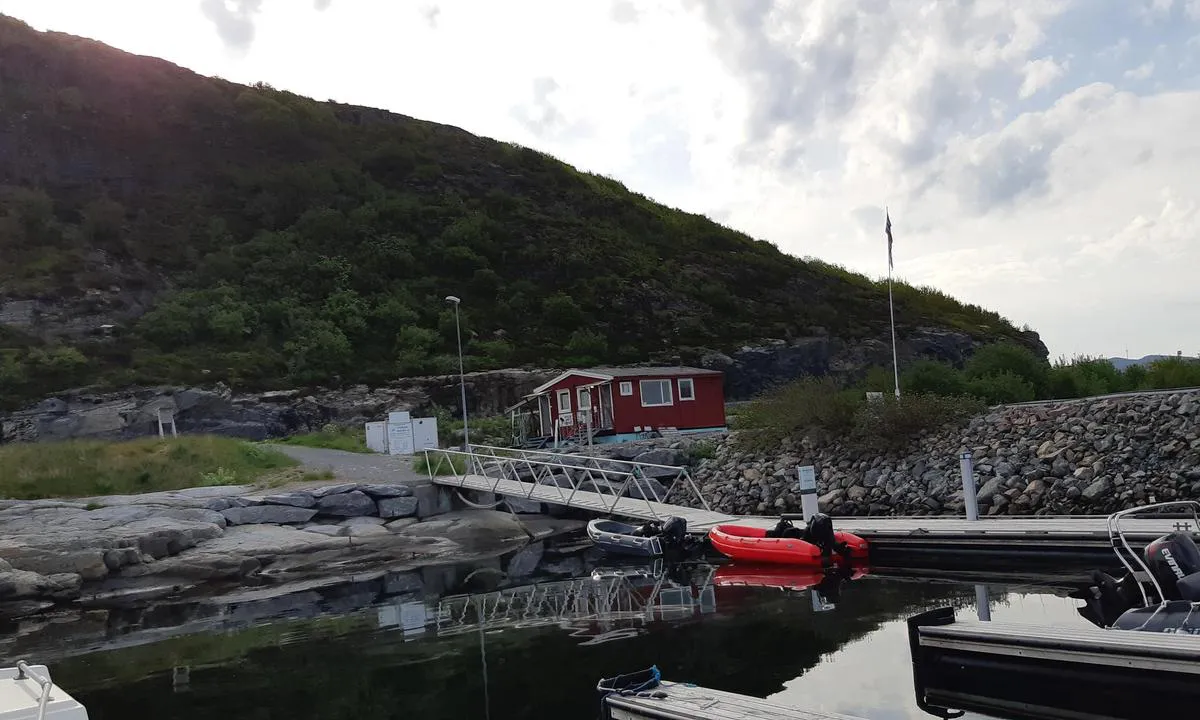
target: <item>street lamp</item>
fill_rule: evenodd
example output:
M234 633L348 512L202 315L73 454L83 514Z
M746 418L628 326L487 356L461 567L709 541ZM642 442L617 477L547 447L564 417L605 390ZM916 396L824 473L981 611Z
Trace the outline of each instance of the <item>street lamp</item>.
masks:
M460 370L460 378L461 400L463 420L464 441L463 448L464 452L469 452L469 440L465 383L465 377L462 348L461 335L461 329L459 319L459 308L461 301L458 297L452 295L445 298L446 301L453 303L455 309L456 331L458 347L458 355Z

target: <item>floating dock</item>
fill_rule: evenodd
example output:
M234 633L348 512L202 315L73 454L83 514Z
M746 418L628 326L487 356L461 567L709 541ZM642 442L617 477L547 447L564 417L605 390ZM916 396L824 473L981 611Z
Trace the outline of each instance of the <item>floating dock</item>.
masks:
M567 458L556 454L473 447L472 453L449 450L427 450L432 482L441 486L540 505L574 509L594 515L649 521L674 516L684 518L690 533L705 534L715 525L729 523L765 527L775 526L779 516L735 516L712 510L685 468L580 456ZM989 565L1054 568L1072 565L1105 568L1116 566L1105 516L993 516L970 520L960 515L835 517L833 525L869 541L872 565L969 569ZM1200 542L1200 529L1192 515L1164 515L1127 519L1122 523L1124 534L1132 543L1143 544L1174 531L1190 532ZM664 502L682 495L695 498L696 508ZM453 468L455 459L471 468L462 472ZM452 475L438 475L433 468L447 468Z
M908 627L917 705L930 715L949 719L968 711L1006 718L1134 720L1155 717L1193 717L1200 706L1200 637L1125 630L955 620L952 608L937 609L909 618Z
M602 699L602 720L740 720L746 718L757 720L864 720L851 716L810 711L794 708L747 696L685 684L662 682L652 689L637 695L609 694Z

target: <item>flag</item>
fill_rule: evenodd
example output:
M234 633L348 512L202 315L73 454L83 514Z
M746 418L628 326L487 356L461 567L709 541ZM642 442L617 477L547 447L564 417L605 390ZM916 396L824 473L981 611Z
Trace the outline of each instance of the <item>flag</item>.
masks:
M890 218L890 214L885 210L886 223L885 226L885 232L887 237L888 249L888 258L889 270L893 269L893 255L892 253L893 239Z

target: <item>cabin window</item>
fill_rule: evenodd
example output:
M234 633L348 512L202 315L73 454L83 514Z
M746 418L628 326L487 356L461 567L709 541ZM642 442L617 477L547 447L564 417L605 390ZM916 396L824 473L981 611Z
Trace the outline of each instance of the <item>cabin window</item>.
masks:
M633 385L631 381L622 381L619 385L619 394L622 396L632 396L633 392Z
M578 397L577 408L581 411L591 410L591 402L590 391L586 388L579 388L577 391Z
M692 378L681 378L678 380L679 392L679 399L682 401L691 401L695 399L694 384Z
M640 380L641 405L644 407L673 405L673 397L670 380Z
M571 413L571 395L570 391L565 389L558 391L558 410L560 415Z

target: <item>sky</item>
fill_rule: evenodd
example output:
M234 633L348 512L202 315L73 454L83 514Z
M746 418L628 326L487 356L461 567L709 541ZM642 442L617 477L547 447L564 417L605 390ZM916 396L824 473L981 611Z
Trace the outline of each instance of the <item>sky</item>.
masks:
M1038 330L1054 358L1200 352L1200 0L322 0L0 0L0 11L39 28L70 32L237 82L261 82L312 97L379 107L546 151L584 170L610 176L660 202L704 215L800 256L817 257L878 278L887 274L884 208L892 219L896 276L913 284L933 286Z

